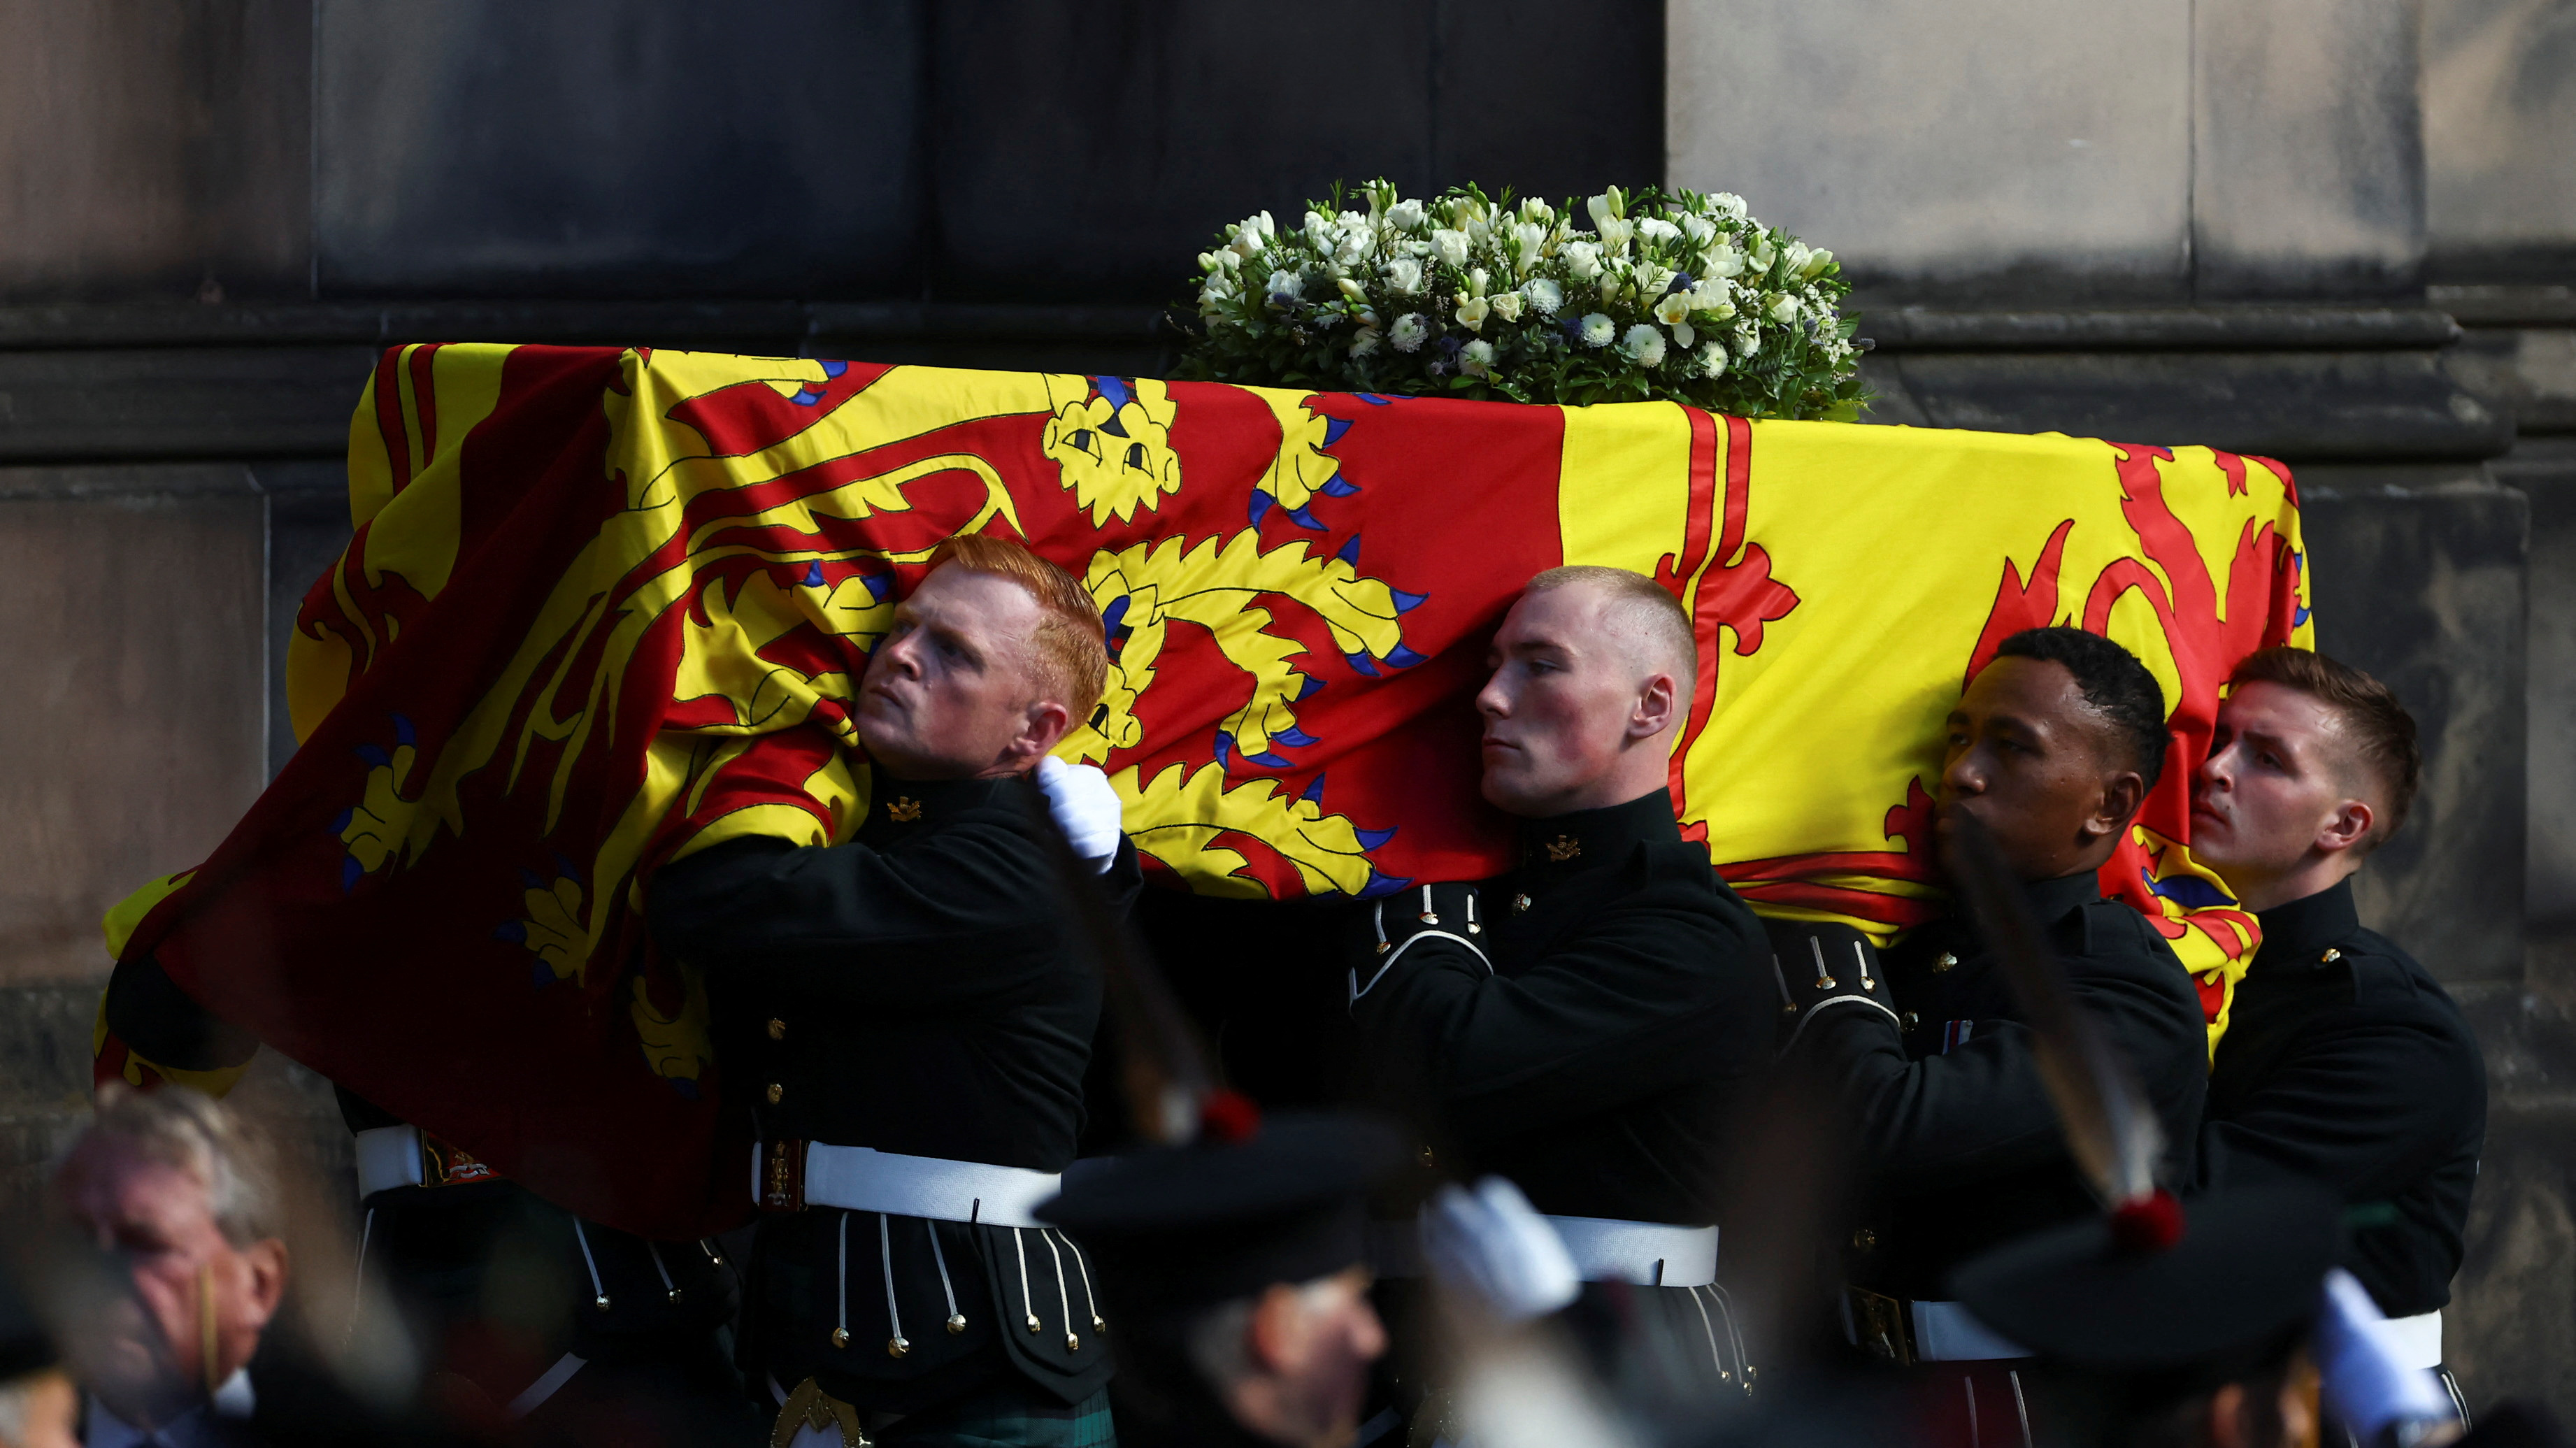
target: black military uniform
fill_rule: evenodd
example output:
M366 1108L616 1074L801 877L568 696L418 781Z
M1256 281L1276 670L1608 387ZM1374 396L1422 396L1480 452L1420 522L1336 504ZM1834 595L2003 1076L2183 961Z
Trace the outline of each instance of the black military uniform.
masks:
M1850 1239L1851 1337L1880 1356L1973 1362L2015 1356L1946 1334L1946 1277L1960 1262L1992 1246L2101 1211L2076 1169L2003 970L1965 921L1953 918L1920 927L1880 961L1855 930L1774 921L1773 940L1794 1027L1790 1053L1847 1092L1873 1205ZM2208 1037L2195 988L2169 946L2134 908L2102 897L2093 872L2024 885L2034 918L2065 969L2067 989L2132 1065L2167 1135L2163 1183L2186 1183L2205 1090Z
M1379 1096L1416 1118L1445 1155L1438 1166L1461 1178L1504 1175L1557 1223L1587 1280L1665 1285L1624 1313L1626 1292L1588 1288L1575 1313L1661 1320L1647 1347L1694 1377L1740 1382L1742 1363L1712 1279L1714 1239L1665 1264L1587 1262L1582 1232L1603 1220L1707 1229L1715 1224L1733 1107L1747 1080L1768 1062L1775 1012L1760 921L1716 875L1702 846L1682 840L1664 790L1619 806L1519 822L1520 864L1511 874L1476 885L1413 887L1378 902L1379 939L1362 944L1350 976L1352 1011ZM1697 1392L1717 1383L1693 1380L1671 1386Z
M2480 1050L2455 1005L2419 963L2384 937L2359 925L2349 881L2259 914L2263 939L2252 968L2235 993L2229 1024L2216 1050L2201 1141L2201 1178L2217 1185L2288 1171L2333 1186L2354 1210L2347 1266L2392 1319L2436 1312L2447 1303L2477 1171L2485 1120L2485 1079Z
M850 844L803 848L763 836L729 841L662 867L649 883L648 922L665 949L705 971L720 1061L735 1089L751 1094L762 1144L755 1192L763 1209L742 1329L742 1362L753 1388L779 1398L814 1389L866 1415L916 1414L992 1397L1010 1419L1106 1413L1094 1399L1111 1373L1087 1262L1077 1244L1028 1215L1076 1153L1084 1074L1102 1001L1096 965L1068 930L1042 796L1023 778L910 783L875 774L868 817ZM1132 846L1123 843L1105 884L1125 906L1141 881Z
M344 1120L357 1139L362 1213L361 1267L383 1282L431 1374L470 1387L483 1401L450 1404L465 1415L521 1424L528 1433L573 1431L607 1402L629 1411L640 1404L706 1442L748 1436L755 1426L739 1410L739 1384L720 1335L739 1307L739 1287L731 1266L714 1241L657 1242L573 1216L455 1147L417 1130L345 1088L334 1087ZM259 1046L255 1037L216 1018L170 980L156 960L144 955L118 964L101 1007L107 1030L150 1063L198 1073L247 1065Z

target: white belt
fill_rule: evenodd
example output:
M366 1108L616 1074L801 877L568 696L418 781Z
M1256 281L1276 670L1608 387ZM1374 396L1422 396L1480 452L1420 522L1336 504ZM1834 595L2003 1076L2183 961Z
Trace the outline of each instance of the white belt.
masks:
M2385 1319L2370 1326L2373 1333L2400 1363L2407 1367L2427 1370L2439 1367L2443 1361L2441 1312L2436 1311L2403 1318Z
M1691 1288L1715 1284L1720 1229L1597 1218L1551 1215L1544 1217L1562 1241L1582 1281L1593 1282L1623 1281L1639 1285ZM1369 1232L1372 1265L1381 1276L1425 1276L1418 1226L1409 1220L1371 1222Z
M420 1186L424 1181L420 1135L416 1127L405 1124L360 1130L355 1135L355 1162L359 1197L363 1199L378 1192L404 1186Z
M803 1200L812 1205L931 1219L1025 1228L1042 1227L1034 1209L1060 1192L1061 1180L1058 1174L991 1164L881 1152L873 1149L809 1142L804 1145ZM763 1147L754 1146L752 1190L756 1201L762 1193Z
M1908 1301L1917 1361L1990 1361L2032 1357L2031 1351L1997 1334L1972 1315L1961 1303L1949 1301Z

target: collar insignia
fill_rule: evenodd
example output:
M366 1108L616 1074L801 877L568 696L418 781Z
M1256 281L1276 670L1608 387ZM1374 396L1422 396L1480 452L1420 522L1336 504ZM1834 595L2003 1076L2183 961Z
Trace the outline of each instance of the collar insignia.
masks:
M900 796L887 804L888 819L897 823L911 823L920 820L923 807L920 801L907 797Z
M1579 857L1582 852L1581 842L1570 835L1561 835L1545 845L1549 861L1562 862Z

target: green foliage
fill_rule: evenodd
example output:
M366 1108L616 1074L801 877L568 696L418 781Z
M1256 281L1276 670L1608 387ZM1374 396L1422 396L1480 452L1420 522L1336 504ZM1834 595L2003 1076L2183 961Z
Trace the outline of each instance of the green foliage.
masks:
M1852 420L1869 399L1857 376L1856 323L1838 312L1850 289L1832 255L1749 218L1741 197L1612 188L1580 203L1592 227L1576 228L1577 204L1489 197L1472 184L1423 203L1381 181L1310 204L1301 225L1283 231L1266 211L1222 231L1217 248L1200 256L1199 316L1204 327L1183 356L1179 377L1240 384L1569 404L1665 399L1736 416Z

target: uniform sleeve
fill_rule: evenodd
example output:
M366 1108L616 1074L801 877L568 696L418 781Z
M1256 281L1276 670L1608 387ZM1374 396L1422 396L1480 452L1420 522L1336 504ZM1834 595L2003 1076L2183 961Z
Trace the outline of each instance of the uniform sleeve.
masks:
M647 922L660 946L702 969L760 977L769 988L854 1004L935 1006L1005 995L1048 968L1063 917L1051 863L1014 811L988 808L889 853L861 844L800 846L766 836L732 840L663 866L650 882ZM1132 845L1124 843L1104 885L1132 896L1137 871Z
M1450 939L1424 938L1352 1007L1373 1075L1382 1082L1418 1086L1443 1104L1448 1126L1471 1137L1542 1128L1697 1081L1739 1075L1759 1060L1770 1025L1749 970L1756 927L1748 910L1740 923L1710 909L1704 892L1667 879L1608 910L1560 950L1509 978L1495 975L1473 950Z
M2046 1163L2067 1155L2061 1127L2038 1070L2034 1039L2026 1026L2009 1020L1978 1020L1967 1039L1941 1054L1909 1060L1896 1025L1879 1012L1847 1010L1822 1014L1803 1031L1798 1050L1828 1079L1842 1082L1861 1149L1877 1174L1893 1187L1944 1186ZM2200 1029L2177 993L2082 959L2068 960L2069 993L2102 1026L2115 1047L2128 1051L2151 1095L2163 1096L2161 1058L2174 1054L2167 1044Z
M2333 1185L2354 1203L2395 1196L2456 1151L2463 1122L2474 1118L2484 1097L2483 1065L2475 1048L2429 1022L2362 1018L2354 1007L2312 1028L2306 1046L2290 1056L2225 1119L2208 1121L2202 1131L2201 1184L2212 1187L2278 1172L2290 1172Z

